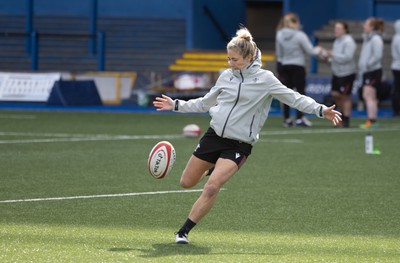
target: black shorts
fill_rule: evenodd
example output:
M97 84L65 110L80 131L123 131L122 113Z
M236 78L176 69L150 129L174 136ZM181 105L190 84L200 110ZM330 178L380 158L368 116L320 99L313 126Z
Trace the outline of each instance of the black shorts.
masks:
M306 78L306 72L304 67L303 66L295 65L282 65L281 70L280 81L287 87L295 90L301 94L305 94Z
M350 95L352 91L354 81L356 76L355 74L351 74L351 75L340 77L333 75L331 83L332 87L332 91L336 91L344 95Z
M375 88L376 89L378 89L381 83L382 77L382 69L380 69L373 71L369 72L365 72L362 77L362 86L371 86Z
M193 154L195 156L202 160L215 164L219 158L227 159L231 160L237 164L239 168L244 164L247 158L251 153L252 145L234 140L220 137L215 132L212 128L209 128L203 136L200 141Z
M394 80L393 81L394 86L394 90L398 92L399 90L400 92L400 70L392 70Z

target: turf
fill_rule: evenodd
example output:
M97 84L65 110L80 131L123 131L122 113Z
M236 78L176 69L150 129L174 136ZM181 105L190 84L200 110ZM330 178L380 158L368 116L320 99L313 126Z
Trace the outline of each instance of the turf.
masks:
M344 129L332 128L328 121L312 118L313 128L281 128L281 117L271 117L262 131L260 141L253 149L252 155L236 176L225 185L214 208L189 235L191 245L174 245L174 233L184 221L191 206L198 196L198 192L156 194L26 202L0 202L0 262L257 262L400 262L400 161L400 123L398 119L380 119L380 128L372 132L381 155L365 155L364 150L364 138L367 132L358 128ZM179 176L198 141L180 137L182 127L189 123L197 123L205 130L208 126L208 115L45 112L0 111L0 201L26 199L107 195L180 190ZM150 150L159 140L169 140L176 148L177 158L173 172L165 179L157 180L150 177L147 170L147 158ZM352 123L355 128L363 120L354 118ZM194 189L201 189L203 182Z

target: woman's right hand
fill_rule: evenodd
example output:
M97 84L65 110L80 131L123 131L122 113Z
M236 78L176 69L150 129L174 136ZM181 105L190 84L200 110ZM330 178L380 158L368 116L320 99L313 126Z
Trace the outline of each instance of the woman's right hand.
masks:
M162 95L162 97L156 97L154 101L153 100L153 104L157 109L157 111L170 110L174 109L173 108L173 100L169 97L165 95Z

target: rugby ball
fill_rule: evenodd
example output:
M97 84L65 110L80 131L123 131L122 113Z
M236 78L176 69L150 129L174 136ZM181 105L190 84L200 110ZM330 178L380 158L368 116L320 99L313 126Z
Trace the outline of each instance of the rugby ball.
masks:
M161 179L168 175L171 171L173 167L176 157L175 149L172 144L167 141L161 141L154 146L150 152L148 159L148 168L151 176L157 179Z
M196 138L200 137L200 136L202 132L201 128L196 124L189 124L185 126L182 131L184 137L189 138Z

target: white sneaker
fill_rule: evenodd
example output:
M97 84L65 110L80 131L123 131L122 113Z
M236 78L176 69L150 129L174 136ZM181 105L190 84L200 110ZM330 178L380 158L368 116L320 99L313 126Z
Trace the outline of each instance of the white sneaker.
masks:
M312 126L312 122L307 119L306 117L302 117L302 118L296 120L296 126L301 127L310 127Z
M179 244L188 244L189 242L188 237L187 239L187 234L185 233L177 233L176 236L176 243Z
M285 119L283 123L283 127L288 128L288 127L292 127L293 125L293 123L291 119L289 118L287 119Z

